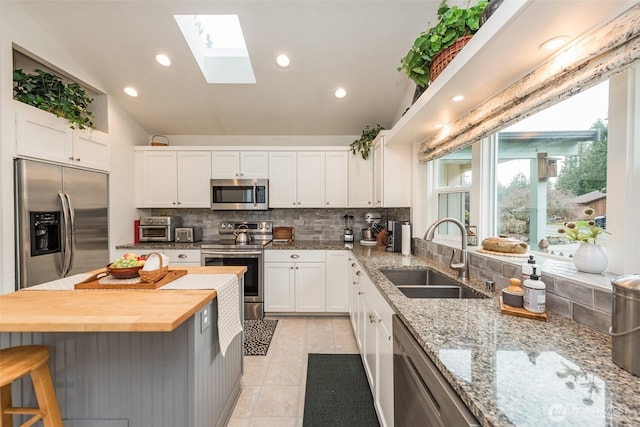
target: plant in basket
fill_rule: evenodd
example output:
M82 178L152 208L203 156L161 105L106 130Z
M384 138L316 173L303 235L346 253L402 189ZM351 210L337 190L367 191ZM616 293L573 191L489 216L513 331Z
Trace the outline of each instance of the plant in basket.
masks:
M477 4L463 9L457 6L448 6L446 0L441 1L438 11L438 23L424 32L420 34L405 57L401 59L401 64L397 71L404 71L408 76L419 87L427 87L446 66L479 28L483 11L488 4L488 0L478 0Z

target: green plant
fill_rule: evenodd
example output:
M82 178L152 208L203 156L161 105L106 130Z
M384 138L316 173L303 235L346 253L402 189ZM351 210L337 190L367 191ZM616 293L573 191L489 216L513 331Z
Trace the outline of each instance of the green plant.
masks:
M356 154L360 152L364 160L367 160L370 152L373 141L381 130L385 130L379 123L375 127L371 128L367 125L363 130L360 138L352 143L350 145L352 154Z
M441 1L438 11L438 23L424 32L420 34L405 57L401 59L401 64L397 71L404 70L408 77L421 87L428 85L430 80L430 72L429 68L432 61L437 54L454 44L461 36L473 34L478 31L483 10L488 5L488 0L479 0L475 6L464 8L456 6L448 6L445 0Z
M61 78L51 73L36 69L33 74L26 73L21 69L15 69L13 73L14 89L14 99L46 111L50 112L71 122L71 128L83 129L94 125L91 119L93 115L87 108L93 100L81 86L74 82L65 84Z
M595 225L595 222L592 218L595 212L592 208L588 207L583 210L583 212L587 219L579 221L568 222L564 223L564 226L558 229L558 233L560 233L562 237L566 238L571 241L596 244L596 240L601 233L611 234L601 228Z

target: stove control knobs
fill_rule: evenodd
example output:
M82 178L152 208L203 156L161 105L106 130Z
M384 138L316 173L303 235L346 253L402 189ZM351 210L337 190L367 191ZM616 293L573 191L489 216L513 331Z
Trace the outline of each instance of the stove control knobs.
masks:
M265 228L268 229L270 228L270 224L266 223L268 224L265 224Z

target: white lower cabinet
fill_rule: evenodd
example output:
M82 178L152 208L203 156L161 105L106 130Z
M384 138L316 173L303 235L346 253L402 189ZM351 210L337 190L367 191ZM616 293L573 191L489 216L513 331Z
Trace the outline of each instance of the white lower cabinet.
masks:
M265 312L326 312L326 256L324 250L266 250L264 257L264 278Z
M351 273L348 281L349 289L349 313L367 377L371 388L377 413L382 427L389 427L394 425L393 377L393 346L391 324L393 311L380 292L366 274L360 264L350 255L350 263Z
M138 255L148 254L154 252L163 254L169 257L169 267L192 266L201 266L201 251L198 249L155 249L133 248L128 248L126 249L115 249L114 259L123 256L124 254L132 252Z
M348 284L349 276L349 268L348 263L349 253L345 250L327 250L326 255L326 312L347 313L349 310L349 288Z

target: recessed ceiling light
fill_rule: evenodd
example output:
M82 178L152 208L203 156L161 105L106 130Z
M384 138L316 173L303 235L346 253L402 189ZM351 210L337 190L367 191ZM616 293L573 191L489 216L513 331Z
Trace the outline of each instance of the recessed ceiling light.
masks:
M567 36L559 36L548 40L541 44L539 48L541 50L547 50L549 51L556 50L565 45L571 39Z
M284 68L288 67L290 63L290 60L288 56L284 54L280 54L276 59L277 64L281 67Z
M131 87L125 87L124 90L124 92L128 95L132 97L137 97L138 95L138 94L137 90Z
M168 56L167 56L163 54L160 54L156 55L156 61L163 66L167 67L171 65L171 61Z
M451 98L451 100L455 102L459 102L465 99L466 98L462 95L457 95Z
M346 90L343 88L338 88L335 92L335 97L340 99L344 98L347 94Z

